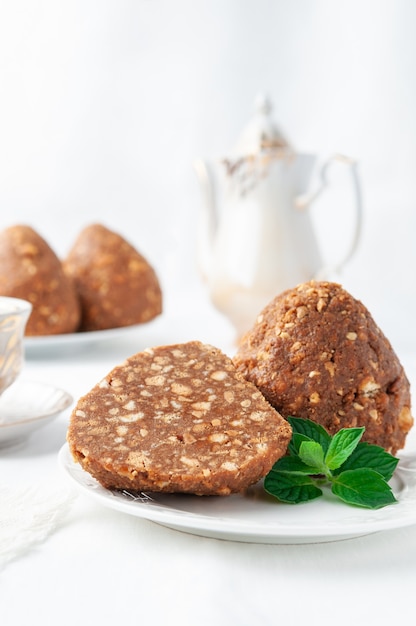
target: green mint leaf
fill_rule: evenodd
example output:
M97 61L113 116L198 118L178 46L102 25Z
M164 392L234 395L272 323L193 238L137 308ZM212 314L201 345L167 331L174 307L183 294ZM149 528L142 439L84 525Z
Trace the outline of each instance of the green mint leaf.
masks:
M316 468L308 466L296 456L286 456L279 459L273 466L271 471L297 473L309 475L312 475L316 473Z
M383 447L365 442L360 442L349 457L335 473L339 473L346 470L363 468L372 469L381 474L386 481L390 480L397 466L399 459L390 454Z
M289 416L287 420L291 426L294 434L302 435L321 444L321 445L325 452L328 448L331 441L331 437L324 427L317 423L311 420Z
M320 443L313 441L303 441L300 447L299 452L299 458L307 465L316 468L314 474L327 473L327 471L324 460L324 451Z
M280 501L293 504L310 501L322 495L322 490L317 487L309 476L297 474L291 474L287 472L280 472L272 471L265 477L264 484L264 489L271 495L275 497Z
M298 455L301 444L306 441L312 441L314 440L310 438L305 435L297 433L292 433L292 437L288 447L288 450L291 455L296 456Z
M333 494L348 504L374 509L380 508L397 501L388 483L398 463L398 459L388 453L382 448L373 444L360 442L365 428L344 428L332 436L320 425L310 420L289 417L288 421L292 428L292 437L288 449L289 455L278 460L264 479L264 489L279 500L290 503L307 502L323 494L318 485L331 485Z
M389 485L379 473L371 469L356 469L354 470L347 470L334 477L332 485L332 492L346 503L372 509L377 509L393 503L397 501Z
M333 436L325 456L325 463L330 470L338 469L352 453L358 444L366 428L362 427L360 428L344 428L339 431Z

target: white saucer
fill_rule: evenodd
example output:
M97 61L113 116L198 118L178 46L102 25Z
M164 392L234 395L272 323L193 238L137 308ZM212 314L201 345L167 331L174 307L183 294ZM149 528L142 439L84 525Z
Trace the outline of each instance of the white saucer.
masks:
M21 380L17 380L13 385L3 392L0 398L0 449L21 443L36 430L42 427L52 420L73 402L72 396L65 391L48 384Z

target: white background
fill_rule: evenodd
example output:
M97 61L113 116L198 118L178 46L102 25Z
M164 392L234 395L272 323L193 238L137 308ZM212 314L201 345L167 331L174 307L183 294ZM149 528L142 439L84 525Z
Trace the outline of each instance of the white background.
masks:
M195 156L224 157L251 116L257 93L266 92L273 101L276 120L297 150L314 152L324 158L337 151L358 158L364 193L365 220L359 251L340 278L346 288L363 301L398 350L416 347L413 320L416 312L415 247L416 96L415 39L416 5L412 0L84 0L63 1L0 0L0 228L17 223L30 223L63 256L82 227L97 220L127 237L157 267L166 295L166 307L174 306L179 291L202 288L195 261L195 235L200 196L192 165ZM333 190L313 211L324 253L332 260L344 241L339 237L348 222L351 200L344 175L334 171Z

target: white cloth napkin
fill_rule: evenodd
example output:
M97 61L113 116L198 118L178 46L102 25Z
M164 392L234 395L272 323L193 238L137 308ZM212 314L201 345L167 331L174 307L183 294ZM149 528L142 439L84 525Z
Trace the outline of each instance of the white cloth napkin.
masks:
M43 485L15 487L0 485L0 569L8 562L26 553L37 544L41 543L55 530L62 525L76 496L73 492L59 485L53 486L49 485Z

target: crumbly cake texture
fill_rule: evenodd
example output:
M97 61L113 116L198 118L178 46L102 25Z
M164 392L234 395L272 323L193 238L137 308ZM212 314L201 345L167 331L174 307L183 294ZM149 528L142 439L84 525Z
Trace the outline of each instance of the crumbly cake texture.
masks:
M366 426L363 440L381 446L393 454L404 447L406 436L412 425L410 386L402 366L392 347L363 304L354 298L337 283L312 281L298 286L279 295L264 308L251 330L245 334L233 359L234 364L247 380L253 382L275 408L285 417L292 416L310 419L321 424L332 434L344 427Z
M32 303L32 312L26 325L25 334L30 336L49 335L74 332L78 328L80 317L80 307L78 297L72 280L65 275L61 262L45 240L31 227L27 225L14 225L0 232L0 295L25 299Z
M121 236L100 224L91 224L81 231L64 261L65 271L75 282L81 303L82 317L80 329L86 331L101 330L148 322L160 314L162 310L162 294L159 282L154 270L145 258Z
M106 488L173 493L180 492L201 495L226 495L243 490L266 475L276 460L285 454L291 435L290 425L269 404L253 384L244 380L236 371L232 361L217 348L198 342L190 342L145 350L131 357L113 370L87 394L79 400L71 415L67 438L73 458Z

